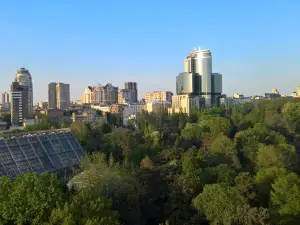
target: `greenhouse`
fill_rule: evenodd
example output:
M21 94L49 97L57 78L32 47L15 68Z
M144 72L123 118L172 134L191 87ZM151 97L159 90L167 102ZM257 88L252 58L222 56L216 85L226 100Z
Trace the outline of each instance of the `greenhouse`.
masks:
M58 172L63 170L72 168L80 164L80 159L84 156L84 152L81 146L70 131L59 131L61 132L41 133L18 136L5 139L0 139L0 176L6 176L13 178L21 174L29 172L35 172L40 173L48 171L51 172Z

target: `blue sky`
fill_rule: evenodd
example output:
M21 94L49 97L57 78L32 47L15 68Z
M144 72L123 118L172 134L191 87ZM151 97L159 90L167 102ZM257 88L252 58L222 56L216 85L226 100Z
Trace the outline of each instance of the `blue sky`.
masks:
M111 82L120 87L124 87L124 81L138 81L140 97L148 91L161 90L175 91L175 78L178 73L183 71L183 60L195 46L211 49L213 57L213 71L223 73L223 91L228 94L241 93L247 95L269 93L274 86L282 93L290 94L300 83L300 1L271 1L267 0L237 1L206 1L202 0L176 1L140 1L64 0L35 0L20 1L1 1L0 14L0 92L8 91L16 70L22 66L30 69L34 82L34 98L35 102L47 99L47 84L54 81L70 83L72 100L79 99L85 87L92 84Z

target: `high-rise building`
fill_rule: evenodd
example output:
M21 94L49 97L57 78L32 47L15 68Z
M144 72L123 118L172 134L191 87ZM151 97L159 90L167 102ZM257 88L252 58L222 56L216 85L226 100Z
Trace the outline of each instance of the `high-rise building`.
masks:
M24 90L26 89L28 93L27 95L28 99L23 103L26 104L27 104L28 112L33 112L33 90L32 81L32 77L30 73L27 69L23 68L20 68L17 72L15 76L15 77L14 81L20 83L18 84L27 88L24 88Z
M138 100L138 96L137 83L135 82L126 82L125 85L125 89L120 89L118 93L118 102L119 104L132 103L136 103Z
M109 83L106 85L101 87L101 98L100 103L105 105L109 105L118 103L118 87L113 86L111 83Z
M27 118L29 113L28 106L28 95L29 91L28 90L28 86L21 85L19 82L13 82L11 86L11 121L12 125L20 125L24 122L22 121Z
M70 107L70 85L68 84L61 83L57 83L56 88L56 94L57 108L63 110L64 110Z
M57 107L56 104L56 83L50 83L48 86L48 107L51 109L55 109Z
M50 109L59 109L63 110L67 109L70 105L70 86L69 84L59 83L50 83L48 86L48 104Z
M99 84L96 86L92 87L90 86L84 90L84 92L82 96L82 103L85 104L92 104L109 105L118 103L118 87L114 87L112 84L108 83L107 85L103 86Z
M202 105L203 103L206 107L210 107L212 105L219 105L219 99L222 93L222 75L218 73L212 73L212 58L210 50L198 50L194 49L187 57L184 61L184 73L180 73L176 78L176 89L177 95L188 94L192 96L198 96L205 101L200 100Z
M100 104L101 102L101 89L102 87L99 83L98 85L93 87L91 86L87 87L84 91L83 95L82 96L82 103L85 104Z
M145 99L146 103L149 103L155 101L165 101L172 102L172 99L173 93L169 91L153 91L155 92L150 92L145 95Z
M6 92L5 91L2 95L2 104L9 104L10 103L9 98L9 94Z
M2 95L2 110L8 110L10 109L10 105L9 94L6 92L5 91Z

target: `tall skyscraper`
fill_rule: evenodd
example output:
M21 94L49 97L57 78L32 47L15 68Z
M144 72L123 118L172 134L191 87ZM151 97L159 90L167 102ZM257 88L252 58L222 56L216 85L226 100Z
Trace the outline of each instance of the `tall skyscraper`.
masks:
M18 82L13 82L11 86L11 121L12 125L21 125L24 119L28 118L28 111L29 113L28 106L28 95L29 91L28 90L28 86L20 85L20 83Z
M32 77L30 73L27 69L23 68L20 68L17 72L14 79L14 82L18 82L19 84L20 85L26 87L24 90L26 89L28 92L27 96L28 98L25 102L24 104L27 104L28 113L33 112L33 92Z
M212 73L212 56L210 50L200 50L200 47L199 50L194 49L187 57L184 61L184 68L185 72L178 75L176 79L176 88L177 94L189 94L193 96L199 96L203 99L203 103L205 106L218 105L218 100L222 92L222 75L218 73Z
M190 113L193 108L205 107L209 107L213 105L219 105L219 100L221 96L222 92L222 75L218 73L212 73L212 56L210 50L200 50L200 47L199 50L194 49L187 57L184 61L184 72L179 74L176 78L176 88L177 96L173 96L173 103L172 107L175 112L183 112Z
M49 108L55 108L63 110L67 109L70 105L70 86L69 84L59 83L50 83L48 86L48 100Z

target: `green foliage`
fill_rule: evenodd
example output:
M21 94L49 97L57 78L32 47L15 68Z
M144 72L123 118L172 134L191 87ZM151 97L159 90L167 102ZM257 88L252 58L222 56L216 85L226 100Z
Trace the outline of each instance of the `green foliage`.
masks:
M209 132L213 138L214 137L215 137L221 134L221 133L225 135L229 135L230 131L230 122L227 118L216 116L204 116L199 119L199 124L201 128L202 128L204 132Z
M54 225L107 225L119 225L120 223L118 219L118 213L112 210L112 205L111 201L106 199L102 197L97 196L92 190L83 190L73 196L71 202L66 203L62 206L57 208L52 211L49 224Z
M211 223L212 224L222 224L227 225L236 224L266 224L266 221L268 218L266 210L262 209L252 208L247 204L245 199L239 192L236 188L230 187L226 187L218 184L205 185L203 192L196 197L193 201L193 205L199 212L203 212ZM263 220L262 223L256 223L258 220Z
M1 217L4 222L11 221L17 221L18 224L27 224L27 223L39 225L47 221L52 211L57 205L61 205L64 201L66 196L65 193L65 187L53 174L45 173L40 175L34 174L25 174L16 178L15 180L10 180L6 177L2 177L0 181L0 211Z
M257 198L261 205L265 207L267 207L269 203L271 189L272 187L272 183L274 183L276 179L280 177L285 175L287 172L286 170L282 168L272 167L270 168L262 169L258 171L254 179L255 187L256 185L257 194Z
M260 145L259 149L257 153L257 166L260 168L276 167L281 168L285 168L291 170L296 168L297 158L295 147L287 144L280 144L276 146L270 145Z
M297 174L293 173L290 173L285 175L281 176L272 184L271 201L273 207L278 210L278 212L284 222L281 224L295 224L299 222L300 218L300 180Z
M255 101L248 103L235 105L231 110L217 107L194 110L189 116L182 113L169 115L165 112L155 113L144 112L138 115L131 126L123 127L116 114L109 117L107 122L83 123L79 122L72 124L71 129L88 154L82 159L80 171L76 171L68 184L69 190L62 184L55 185L50 182L51 178L42 178L38 175L23 175L15 180L2 178L0 184L0 224L8 225L13 224L94 225L98 224L153 225L165 224L174 225L203 225L214 224L235 225L298 224L300 220L300 192L298 152L300 148L299 129L299 101L286 99Z

